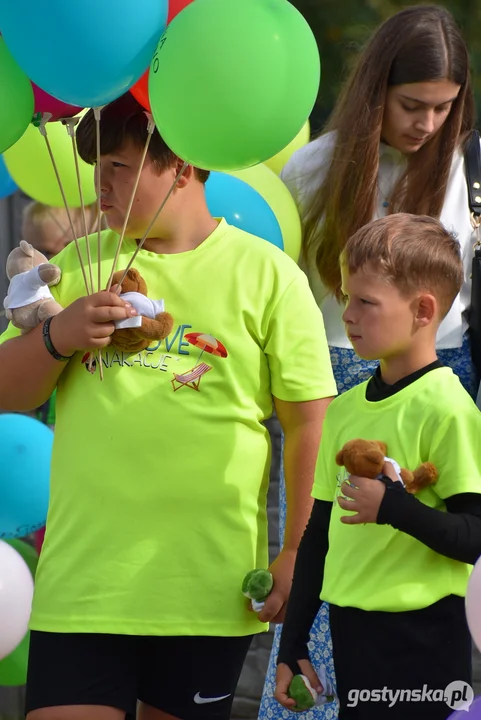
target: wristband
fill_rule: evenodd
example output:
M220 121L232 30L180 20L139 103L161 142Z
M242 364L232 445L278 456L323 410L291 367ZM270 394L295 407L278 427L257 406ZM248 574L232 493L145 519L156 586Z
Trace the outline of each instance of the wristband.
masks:
M42 330L43 337L44 343L46 348L53 358L59 361L68 361L74 355L68 356L64 356L59 353L55 348L52 342L50 335L50 324L54 316L50 316L44 323Z

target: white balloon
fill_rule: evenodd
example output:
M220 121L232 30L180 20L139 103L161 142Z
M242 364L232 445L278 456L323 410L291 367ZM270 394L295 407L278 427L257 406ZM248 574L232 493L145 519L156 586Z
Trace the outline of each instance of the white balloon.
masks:
M468 626L473 640L479 650L481 650L481 558L479 558L472 571L468 584L466 596L466 611Z
M7 543L0 541L0 660L9 655L19 644L27 632L33 595L33 581L31 573L27 565L19 553Z

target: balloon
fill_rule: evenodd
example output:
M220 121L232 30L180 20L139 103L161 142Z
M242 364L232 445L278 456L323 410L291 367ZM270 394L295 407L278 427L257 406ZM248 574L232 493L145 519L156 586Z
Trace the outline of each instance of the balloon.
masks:
M172 151L184 160L200 168L220 171L249 167L264 161L282 150L298 133L307 120L316 99L320 76L320 61L315 39L307 23L297 9L286 0L194 0L170 23L160 40L151 63L149 78L149 96L153 114L159 132Z
M53 432L39 421L20 414L2 414L0 418L0 466L2 470L2 480L0 484L0 539L23 537L45 525L49 498L49 485L50 463L53 441Z
M33 0L0 2L0 29L13 56L29 78L45 91L63 102L84 107L101 106L113 100L129 90L147 68L159 37L167 24L168 0L87 0L71 3L60 0L51 0L46 4Z
M5 540L5 542L16 550L21 556L29 568L29 569L34 579L35 575L39 557L35 548L30 544L17 538L12 538L14 539Z
M18 646L6 657L0 661L0 686L21 686L26 683L29 648L30 634L28 631Z
M130 91L137 101L149 112L151 112L151 109L148 92L148 86L149 70L147 70L137 82L132 87Z
M3 155L11 176L24 193L39 202L56 207L63 207L64 204L45 141L40 132L34 125L30 125L20 140ZM81 207L71 139L65 127L60 123L50 123L47 127L47 133L65 192L68 205L72 207ZM84 201L86 205L93 203L96 198L94 183L94 167L86 164L79 157L79 165Z
M6 543L0 541L0 659L7 657L21 642L27 632L33 594L33 580L29 569L20 555Z
M231 224L245 231L255 235L283 249L283 242L281 229L273 211L261 195L245 182L228 174L212 172L206 184L206 200L210 213L216 217L223 217Z
M455 681L454 685L459 685L458 693L464 691L468 698L468 702L464 703L449 716L448 720L481 720L481 695L472 700L473 692L471 688L465 683ZM449 707L453 707L452 703ZM459 697L459 693L458 695L454 697ZM469 699L469 698L471 698L471 703Z
M45 532L45 528L41 528L35 532L35 542L36 552L37 552L39 556L44 542Z
M188 5L193 1L191 0L169 0L168 23L177 15Z
M295 151L308 144L310 137L310 124L308 120L296 137L289 143L287 147L280 151L278 154L263 163L279 176L283 168Z
M147 70L137 82L131 87L131 92L140 104L151 113L151 109L148 92L148 88L149 70ZM169 23L175 16L189 4L193 0L169 0L168 18L167 22Z
M69 105L53 97L32 83L34 95L35 103L34 109L35 113L49 113L53 116L49 119L52 122L62 118L74 116L84 108L73 105Z
M481 557L474 566L469 579L466 595L466 613L468 626L473 640L478 649L481 650Z
M0 199L7 197L19 189L11 177L5 164L4 158L0 154Z
M34 98L30 81L14 60L2 37L0 37L0 154L16 142L23 134L27 128L32 118L34 107Z
M297 262L300 254L302 233L299 215L296 205L289 191L281 179L263 163L254 167L236 171L230 171L228 174L243 180L256 190L267 202L276 216L282 232L284 250L291 258Z

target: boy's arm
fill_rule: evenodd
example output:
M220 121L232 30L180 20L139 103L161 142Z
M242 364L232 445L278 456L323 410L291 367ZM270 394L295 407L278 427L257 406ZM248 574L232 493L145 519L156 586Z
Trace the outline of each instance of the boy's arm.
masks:
M56 386L59 377L66 366L65 362L54 359L43 342L43 324L26 334L6 340L0 347L0 409L4 411L18 411L23 412L35 409L48 399ZM114 322L138 314L131 306L113 292L105 291L78 299L53 318L50 325L50 337L56 351L65 357L73 355L76 351L93 350L104 347L110 343L110 336L115 330Z
M0 345L0 410L5 411L27 412L40 406L50 397L64 368L66 363L55 360L46 349L42 335L42 325L28 333L8 340Z
M325 558L328 551L328 535L332 503L327 501L315 500L310 518L298 550L291 593L288 601L285 621L283 626L277 663L285 663L294 674L298 674L297 660L309 659L308 643L310 631L321 604L320 596L323 582Z
M274 586L258 618L263 622L282 622L282 617L290 591L297 551L311 511L313 501L311 495L323 421L328 406L333 398L326 398L303 402L288 402L274 398L276 412L284 434L284 470L287 506L285 536L282 550L270 568L274 578Z
M473 493L463 493L445 499L447 513L427 506L405 491L399 482L387 486L378 514L377 524L387 524L412 536L439 554L461 562L474 565L481 555L481 494Z

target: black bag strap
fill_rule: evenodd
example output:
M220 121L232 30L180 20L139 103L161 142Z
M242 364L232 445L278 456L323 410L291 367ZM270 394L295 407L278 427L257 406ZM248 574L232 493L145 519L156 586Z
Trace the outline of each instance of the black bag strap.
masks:
M469 205L473 216L473 220L478 222L481 215L481 161L480 136L478 130L473 129L465 145L465 163L469 201Z

